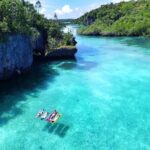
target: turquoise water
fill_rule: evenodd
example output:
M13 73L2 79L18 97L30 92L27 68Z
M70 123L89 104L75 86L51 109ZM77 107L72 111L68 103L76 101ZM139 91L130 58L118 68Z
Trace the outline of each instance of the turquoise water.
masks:
M150 62L150 39L138 38L124 38L92 37L76 36L78 43L78 53L75 60L71 60L50 62L46 62L34 67L30 73L18 79L9 81L9 83L0 83L0 150L86 150L150 150ZM51 125L46 122L39 119L34 119L35 115L42 107L51 112L53 109L57 109L63 115L56 125Z

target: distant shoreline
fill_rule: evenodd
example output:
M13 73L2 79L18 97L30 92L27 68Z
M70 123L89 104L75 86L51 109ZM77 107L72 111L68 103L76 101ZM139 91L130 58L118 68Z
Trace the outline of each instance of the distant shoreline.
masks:
M150 7L150 1L148 0L139 0L135 1L132 1L116 3L111 3L106 5L102 5L102 6L96 9L86 13L82 16L79 18L74 20L73 22L77 24L84 25L84 26L78 29L78 34L82 35L97 36L97 35L102 36L137 36L135 37L141 36L146 37L150 37L150 11L149 13Z

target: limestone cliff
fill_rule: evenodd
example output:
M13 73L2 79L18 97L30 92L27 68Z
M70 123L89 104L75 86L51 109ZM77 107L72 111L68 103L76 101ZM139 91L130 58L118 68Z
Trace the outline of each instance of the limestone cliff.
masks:
M30 69L31 66L33 62L33 53L35 54L34 56L38 58L46 59L50 60L55 59L69 58L73 58L75 55L75 54L77 51L76 46L75 48L76 43L75 38L71 39L72 45L74 45L75 46L70 46L62 47L51 50L50 51L46 53L45 49L46 41L46 33L45 35L42 31L39 37L36 41L32 41L30 38L24 35L19 34L17 35L13 35L9 36L5 42L1 43L0 44L0 80L2 80L7 79L16 74L20 74ZM36 55L39 54L40 54L40 56Z
M46 38L47 40L47 33L43 31L39 31L40 34L38 38L37 39L32 41L32 47L34 52L37 53L41 53L42 56L43 54L44 56L45 52L47 42Z
M48 58L58 58L56 59L61 58L73 58L75 55L77 51L76 47L74 46L70 47L64 47L58 48L50 52L45 56Z
M31 67L33 60L32 48L30 40L30 38L26 36L22 35L15 35L13 36L9 36L9 38L4 43L0 43L0 80L9 78L10 77L15 74L20 74L25 71L29 69Z

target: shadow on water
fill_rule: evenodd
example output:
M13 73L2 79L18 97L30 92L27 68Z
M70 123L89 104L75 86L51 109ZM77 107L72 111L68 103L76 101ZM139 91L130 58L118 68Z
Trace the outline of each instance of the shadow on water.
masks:
M71 70L76 69L82 71L88 71L94 68L98 65L98 63L93 61L87 60L82 56L81 55L76 58L78 59L70 60L66 60L62 62L60 62L56 65L58 69L59 68L65 70Z
M66 136L67 133L70 128L71 127L62 123L59 123L52 125L48 123L47 123L43 129L43 131L48 131L49 133L57 135L62 138Z
M30 72L28 72L28 73L10 80L6 81L1 81L0 84L0 126L4 125L10 121L10 120L23 113L22 111L23 103L17 103L19 102L23 102L26 100L26 96L28 95L35 96L38 94L39 90L43 90L47 88L49 82L53 82L55 77L59 75L57 71L53 69L52 68L51 64L47 62L39 64L34 64Z

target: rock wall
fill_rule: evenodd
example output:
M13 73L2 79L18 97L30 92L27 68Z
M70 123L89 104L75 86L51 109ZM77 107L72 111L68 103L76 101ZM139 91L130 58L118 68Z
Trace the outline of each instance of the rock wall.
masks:
M41 53L43 56L45 53L45 47L47 40L46 42L47 36L46 32L42 31L39 31L40 34L38 38L34 41L32 41L32 45L33 51L37 53Z
M33 62L33 53L35 52L40 53L40 56L38 56L34 55L34 60L39 59L39 58L43 60L43 59L47 60L60 59L70 58L74 58L75 54L77 51L76 47L74 46L58 48L59 49L54 49L54 50L50 52L45 56L46 34L43 32L41 32L41 34L39 38L35 41L30 41L32 40L28 37L24 35L21 35L21 34L9 36L9 38L4 43L0 43L0 80L2 80L7 79L16 74L20 74L30 69L31 66ZM71 41L73 45L76 45L76 42L74 38Z
M2 43L0 43L0 80L9 78L10 77L15 74L20 74L25 71L29 69L31 66L33 61L33 57L32 46L30 40L30 38L26 36L22 35L15 35L13 36L9 36L9 37L6 42Z
M75 55L77 51L78 50L74 47L75 48L69 48L65 47L67 48L63 47L65 48L60 48L56 49L53 51L48 53L46 57L49 58L73 58Z

